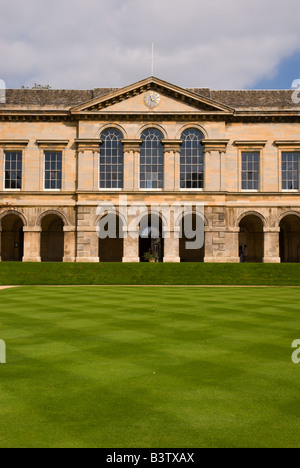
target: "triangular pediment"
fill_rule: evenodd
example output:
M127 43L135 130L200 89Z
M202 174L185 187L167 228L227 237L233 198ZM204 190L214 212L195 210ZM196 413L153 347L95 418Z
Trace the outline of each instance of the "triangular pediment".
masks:
M149 113L164 114L232 114L235 110L209 98L171 84L154 77L150 77L132 85L119 89L75 107L69 111L73 114L137 114L145 114ZM148 94L152 92L159 96L159 103L153 108L149 108L146 103Z

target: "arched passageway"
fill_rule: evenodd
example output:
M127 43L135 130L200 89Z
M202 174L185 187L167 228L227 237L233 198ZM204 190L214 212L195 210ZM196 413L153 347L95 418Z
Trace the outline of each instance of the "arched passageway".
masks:
M140 226L139 249L139 253L140 261L143 262L149 261L146 255L152 254L156 262L163 262L164 254L163 224L161 219L158 215L150 216L152 215L146 216L141 220Z
M180 227L179 254L181 262L204 262L205 251L204 234L204 221L198 215L194 214L186 214L182 219ZM193 237L193 232L195 234Z
M41 262L62 262L64 255L64 230L63 232L64 223L61 217L54 214L50 214L45 216L42 220L41 225L42 229L41 236Z
M239 255L241 262L254 262L258 263L263 262L264 252L264 227L263 222L259 216L253 215L247 215L241 220L239 225L240 229L239 240Z
M24 224L21 218L16 214L7 214L2 220L1 227L2 225L1 242L1 257L2 261L22 261L24 253L24 235L23 230Z
M98 226L100 231L98 232L99 238L99 256L100 262L122 262L124 254L123 252L124 248L123 239L123 224L120 217L114 214L106 214L100 221Z
M300 263L300 218L296 215L287 215L281 220L280 225L280 254L281 262L286 263Z

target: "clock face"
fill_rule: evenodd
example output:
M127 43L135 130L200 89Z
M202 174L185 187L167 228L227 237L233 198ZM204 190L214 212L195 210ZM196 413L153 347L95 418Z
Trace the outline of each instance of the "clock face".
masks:
M144 100L145 104L148 108L152 109L158 106L159 104L161 99L159 94L157 92L151 91L150 90L145 96Z

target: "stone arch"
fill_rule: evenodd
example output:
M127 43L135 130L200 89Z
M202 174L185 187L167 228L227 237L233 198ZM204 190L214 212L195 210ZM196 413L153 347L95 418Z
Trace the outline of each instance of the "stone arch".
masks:
M49 215L55 215L61 218L64 224L64 226L69 226L70 224L67 219L65 215L61 212L57 210L48 210L39 215L39 216L36 221L35 225L39 227L41 227L42 222L43 218L44 218Z
M99 137L100 138L102 133L107 130L111 128L120 131L124 139L128 138L127 133L124 127L117 123L108 123L101 126L97 133L97 137Z
M27 219L24 214L18 211L9 209L11 210L4 211L4 212L0 214L0 227L1 225L2 219L9 214L14 214L22 219L23 225L26 226L28 225Z
M189 123L185 125L184 125L177 131L175 139L180 139L182 134L185 130L192 129L193 129L197 130L203 134L204 138L204 139L208 139L209 137L207 130L202 126L197 123Z
M239 227L240 223L244 217L249 216L254 216L259 217L263 224L264 229L266 226L267 228L267 223L266 219L261 213L254 210L252 210L244 212L237 218L236 225L234 226Z
M100 220L105 216L114 214L120 218L124 226L126 227L126 218L123 213L122 213L118 210L114 210L114 209L107 207L109 208L105 209L102 213L97 215L94 221L94 225L97 226Z
M153 123L148 123L139 128L139 132L138 133L135 137L136 139L140 139L143 132L149 129L155 129L161 132L163 136L163 139L169 139L168 134L166 130L162 125L152 122Z
M287 216L291 215L296 216L300 218L300 212L295 210L288 210L288 211L281 213L281 214L277 219L275 225L275 227L279 227L282 220L284 218Z
M197 212L198 211L194 209L190 209L192 210L183 211L177 218L175 222L175 228L181 227L180 226L180 225L184 216L189 215L197 215L202 217L204 221L204 225L207 229L209 226L209 222L207 217L205 214Z

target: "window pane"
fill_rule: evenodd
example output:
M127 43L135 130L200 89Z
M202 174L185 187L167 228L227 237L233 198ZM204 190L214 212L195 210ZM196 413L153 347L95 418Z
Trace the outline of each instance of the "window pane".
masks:
M244 190L259 190L259 168L260 152L242 152L242 174L241 172L242 188Z
M14 151L5 151L5 184L4 182L5 189L22 189L22 152Z
M180 161L180 178L181 182L180 184L181 188L188 188L203 189L204 171L204 148L202 144L203 134L197 130L193 129L189 129L184 131L181 137L183 141L181 148Z
M299 190L299 152L282 152L282 190Z
M163 135L157 129L148 129L140 136L143 141L141 146L140 157L140 188L155 189L163 189L164 169L164 148L161 142ZM146 183L142 182L146 179Z
M46 151L45 154L45 189L52 189L61 190L62 186L62 151L54 152Z
M100 148L99 169L100 176L99 187L103 189L107 188L108 189L114 188L119 189L123 189L123 171L124 159L123 146L121 142L123 136L119 130L112 128L104 131L101 135L103 142ZM105 177L101 176L105 173Z

